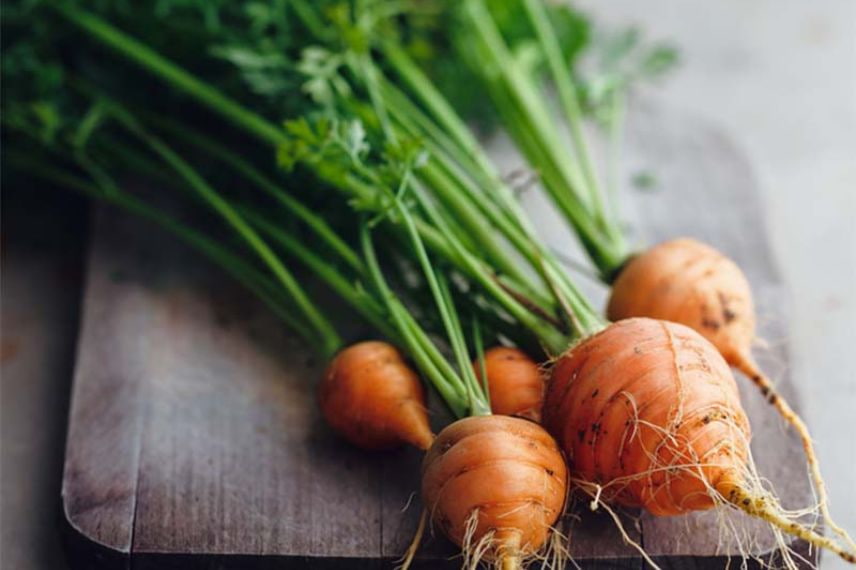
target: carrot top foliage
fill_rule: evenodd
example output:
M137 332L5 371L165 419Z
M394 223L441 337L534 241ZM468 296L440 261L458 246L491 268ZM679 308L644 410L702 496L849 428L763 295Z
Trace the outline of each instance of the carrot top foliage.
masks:
M467 335L520 339L519 325L552 353L562 350L569 339L601 325L529 227L513 197L459 117L427 76L419 72L401 38L405 29L412 40L429 30L407 23L423 14L388 2L291 2L264 4L160 2L142 8L121 3L14 3L4 15L3 135L13 148L3 158L14 170L45 178L144 215L184 238L251 288L327 358L342 346L342 339L291 265L293 259L320 278L379 331L405 348L458 416L490 412L487 394L469 364L480 343L468 343ZM159 207L161 202L126 191L119 181L130 174L152 180L229 230L225 239ZM432 106L443 109L440 122L388 74L392 65L431 92ZM454 359L448 362L422 325L441 334ZM417 279L388 278L390 264L398 264ZM374 235L397 235L394 248L384 239L381 253ZM317 252L301 244L304 234L319 242ZM455 307L466 300L466 326ZM531 269L516 262L522 256Z

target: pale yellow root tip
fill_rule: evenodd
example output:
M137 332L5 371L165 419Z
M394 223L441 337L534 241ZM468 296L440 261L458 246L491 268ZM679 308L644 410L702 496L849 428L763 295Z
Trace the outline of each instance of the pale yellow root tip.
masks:
M522 568L520 556L516 554L504 554L500 559L500 566L501 570L519 570Z
M856 544L846 531L834 522L828 507L828 497L825 484L821 474L819 464L809 430L801 418L790 406L784 398L779 395L771 381L760 369L750 355L740 354L734 365L755 384L767 400L796 431L801 440L813 484L817 494L819 510L826 525L843 540L849 549L856 552Z
M504 541L501 545L497 547L497 566L499 570L518 570L522 569L522 561L520 551L520 538L518 534L513 534L512 537Z
M400 565L396 567L396 570L408 570L410 567L414 559L420 545L426 526L428 513L427 509L423 509L420 516L417 529L411 542L401 561Z
M830 538L819 534L813 530L790 519L781 513L775 502L770 497L758 496L750 493L737 486L729 486L728 491L722 494L727 501L751 516L759 518L786 533L799 538L817 547L829 550L851 564L856 564L856 552L847 550Z

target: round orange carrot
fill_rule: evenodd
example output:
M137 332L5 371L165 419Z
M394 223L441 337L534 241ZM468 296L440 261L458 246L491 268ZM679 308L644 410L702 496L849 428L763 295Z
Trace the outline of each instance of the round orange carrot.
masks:
M544 410L544 424L558 439L579 477L604 486L604 497L626 505L641 506L655 514L667 515L713 507L715 502L705 486L714 485L730 470L741 472L748 456L749 422L741 406L734 378L715 348L685 326L649 319L624 320L579 344L557 361L552 373Z
M390 449L406 442L422 450L430 448L433 438L427 416L424 391L417 375L406 363L401 353L393 345L378 341L366 341L349 346L337 354L326 370L318 392L321 410L328 424L346 439L359 447L372 450Z
M641 507L657 515L673 515L727 503L811 543L831 550L852 562L855 554L788 517L759 483L749 451L750 428L730 368L715 347L694 330L679 324L644 317L620 321L575 345L554 364L543 407L543 424L556 438L572 466L572 481L609 501Z
M662 243L631 259L619 274L613 285L607 311L608 318L613 321L641 316L677 322L693 328L714 344L728 362L734 365L745 355L750 353L751 345L755 337L755 312L750 286L742 271L735 263L715 249L693 239L681 238Z
M776 390L772 382L755 363L751 353L751 346L755 338L756 319L750 286L742 271L734 262L710 246L687 237L662 243L631 259L615 279L607 311L608 317L613 320L635 317L650 317L676 322L691 327L713 343L728 363L739 370L755 384L768 401L797 432L802 442L812 480L818 495L820 511L830 528L849 543L854 544L845 531L833 522L829 512L827 494L810 433L804 422Z
M540 418L544 389L544 382L541 369L538 364L524 352L517 348L497 346L485 351L484 362L492 412L498 414L523 417L538 422ZM482 373L480 363L476 361L473 365L477 375L481 381Z
M552 526L562 512L566 497L567 471L564 459L554 439L539 425L527 420L503 416L474 416L457 421L440 432L424 459L422 485L423 501L434 523L468 555L495 562L499 568L518 568L526 558L538 552L548 539Z

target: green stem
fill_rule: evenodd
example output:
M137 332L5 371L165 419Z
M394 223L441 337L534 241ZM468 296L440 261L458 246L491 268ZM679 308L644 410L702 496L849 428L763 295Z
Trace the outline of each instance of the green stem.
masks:
M488 397L473 368L468 353L467 347L459 317L454 305L447 281L441 274L437 275L442 297L439 301L450 307L454 334L453 343L454 350L462 379L467 386L468 397L470 402L470 408L472 415L488 415L492 413Z
M499 179L499 175L495 170L491 162L483 152L480 144L467 126L433 84L410 59L404 51L393 42L385 42L380 46L385 58L392 66L401 79L410 87L410 92L416 96L434 116L439 123L456 142L465 155L476 163L486 172L491 174L494 178Z
M577 157L582 166L583 173L590 198L599 217L605 222L605 213L602 197L599 191L590 155L582 129L583 118L577 92L561 52L560 45L541 0L522 0L527 13L546 58L563 107Z
M480 65L492 65L491 72L502 79L514 104L524 111L527 121L524 125L528 127L552 161L554 168L561 172L573 199L579 202L581 208L588 210L591 205L585 195L572 189L585 188L585 180L577 163L559 155L558 150L561 146L559 134L548 111L549 107L525 73L521 69L495 24L490 13L481 0L465 0L463 11L473 31L476 44L482 47L481 53L489 58Z
M331 324L306 294L297 281L267 244L218 192L208 185L202 177L187 163L159 139L148 133L127 113L115 106L112 112L116 119L134 133L179 174L187 183L213 210L219 214L250 247L268 267L277 279L292 296L297 306L305 317L318 331L321 336L325 347L332 355L341 347L342 341Z
M402 127L412 135L426 137L426 145L431 154L431 160L416 176L425 179L433 190L455 187L453 194L458 200L465 201L469 210L477 209L511 244L532 266L536 272L543 277L539 269L539 256L543 254L544 248L538 241L533 228L511 192L490 167L489 161L475 163L469 160L462 149L408 101L406 97L391 85L387 85L388 98L395 104L390 106ZM551 303L545 299L543 290L537 287L531 287L528 293L534 296L533 300L546 311ZM511 263L515 269L512 274L518 282L529 285L525 277L521 275L516 263ZM438 194L446 201L448 192ZM482 227L485 221L478 221L476 227ZM500 268L509 273L504 264ZM466 167L466 174L461 170Z
M497 268L502 273L508 275L520 283L526 283L526 278L517 265L498 244L485 221L479 214L480 209L469 200L470 194L463 188L456 186L453 179L446 176L429 163L415 175L427 178L433 191L475 240L480 250ZM397 138L389 117L388 101L381 96L380 72L368 55L362 54L354 66L355 71L362 76L370 97L373 107L381 125L384 136L394 143ZM481 148L475 143L474 149ZM449 113L454 113L449 107Z
M346 278L334 267L326 262L311 249L305 246L301 241L271 222L263 215L249 206L241 206L239 210L245 218L271 237L270 238L303 263L316 275L326 283L355 310L365 318L371 325L388 338L394 341L398 341L396 333L387 322L382 307L363 291L354 286L353 282Z
M379 91L378 80L376 68L369 54L365 53L359 55L356 63L351 67L358 75L362 77L368 93L373 108L380 124L383 134L390 142L395 143L396 139L389 116L388 112Z
M330 31L325 25L317 16L315 10L309 6L305 0L290 0L290 5L306 27L316 38L324 40L330 37Z
M476 360L479 370L479 375L482 381L482 389L486 397L489 405L490 403L491 395L488 381L483 339L480 324L477 317L473 316L473 339L476 355Z
M444 178L457 186L459 195L469 198L478 205L478 209L494 227L502 233L513 247L543 281L543 275L539 268L544 249L534 233L519 229L520 225L509 221L503 213L493 208L494 202L491 195L480 195L481 191L467 178L457 171L453 163L444 160L444 155L438 152L432 155L432 159L423 170L426 178L433 181L430 187L435 188L441 183L437 177ZM555 312L556 299L549 299L542 288L530 282L518 267L518 263L511 263L516 270L512 272L505 272L518 282L528 288L526 292L534 304L538 305L545 312ZM504 266L498 264L498 269L504 270Z
M230 120L236 125L245 129L262 139L275 144L288 140L285 133L265 119L222 94L219 90L200 80L160 54L94 15L67 2L50 3L60 14L108 47L121 54L179 90L184 92Z
M433 192L461 223L466 230L475 240L485 257L492 261L498 271L521 283L526 283L526 278L519 267L495 241L495 232L491 232L490 222L497 222L501 223L505 220L493 219L486 220L480 214L486 210L475 206L470 202L468 192L442 171L434 160L430 160L415 176L425 180ZM519 241L514 244L526 248L527 245ZM495 223L492 228L498 228ZM514 233L515 238L519 237Z
M435 253L453 265L463 273L481 284L488 284L490 293L497 293L503 296L500 302L505 303L511 298L497 285L497 280L520 296L525 298L530 287L522 286L516 281L503 276L493 275L491 267L477 253L473 253L455 240L455 232L445 224L442 229L420 217L414 217L414 222L424 243ZM325 178L321 178L339 190L347 192L365 203L379 203L376 213L385 211L388 207L377 199L378 189L353 176L342 178ZM392 224L398 231L402 231L400 225ZM517 304L512 299L510 303Z
M467 388L471 413L478 415L490 414L489 406L485 403L483 395L480 396L473 391L469 376L474 375L469 360L466 347L454 307L451 303L449 294L442 281L435 272L429 257L410 214L400 200L396 200L396 207L408 234L422 270L433 296L460 371L463 376L464 383ZM408 184L406 177L402 183L403 187ZM472 380L477 384L474 376Z
M363 273L365 269L357 253L341 239L334 229L320 216L316 214L266 176L248 161L236 153L183 125L174 124L172 120L161 118L153 118L153 124L171 136L185 141L226 164L276 201L303 222L346 263L357 272Z
M604 279L624 263L628 254L621 234L612 223L607 231L602 229L597 215L591 211L579 189L584 187L581 174L574 172L558 153L560 145L550 119L544 112L546 105L517 67L509 50L492 20L491 16L480 0L467 0L463 12L476 41L467 43L469 51L461 46L461 54L470 60L470 67L479 71L491 93L491 97L504 120L506 126L529 161L539 169L544 185L553 201L576 231L589 255L598 267Z
M547 346L549 351L555 354L561 352L567 345L567 340L563 334L548 323L541 320L526 307L508 293L496 279L481 266L479 260L454 240L448 242L465 268L465 273L469 275L483 288L516 320L531 331L543 343ZM418 187L414 193L420 200L420 204L427 213L432 222L442 231L447 232L444 220L437 215L436 208L418 192Z
M434 347L430 340L427 344L423 341L428 338L403 307L387 284L380 267L367 225L363 224L361 232L361 241L370 276L384 301L394 322L404 338L410 353L425 377L429 380L456 416L460 418L468 416L466 403L461 394L462 384L455 374L444 374L438 364L437 359L430 356L428 350ZM440 357L440 361L446 361Z
M224 247L202 233L180 223L164 212L120 191L112 185L108 188L101 189L71 174L50 165L10 152L7 156L10 161L33 175L52 183L67 187L94 199L102 200L140 217L156 223L202 253L214 263L222 268L240 283L261 299L268 307L305 341L315 348L319 355L329 357L328 351L312 333L313 329L306 322L292 314L286 307L286 300L271 280Z
M167 59L95 16L70 4L64 3L56 8L69 20L109 47L225 117L241 128L269 143L278 144L288 140L287 135L278 127L229 98ZM266 245L237 214L227 208L223 209L216 193L204 192L212 189L167 147L155 139L153 149L167 159L180 174L227 219L272 269L275 275L285 284L290 276ZM487 277L481 265L456 242L441 234L433 237L434 246L445 252L449 259L463 266L466 273L472 273L507 310L511 307L516 318L524 318L530 327L539 327L530 314L499 287L494 278ZM455 137L462 143L475 141L462 124L452 129ZM541 338L551 347L558 347L557 332L553 330ZM299 302L300 307L314 320L320 323L319 317L306 302ZM477 141L468 155L481 164L482 160ZM444 125L453 125L457 119L454 113L445 113ZM444 102L433 105L438 109L445 105L448 112L452 109ZM485 172L491 172L486 160L482 166ZM445 226L445 232L451 231Z
M433 84L410 59L405 52L389 41L382 46L385 55L403 81L410 87L411 93L421 101L437 120L438 124L432 122L390 82L385 85L390 97L397 101L396 109L409 118L422 129L424 135L434 140L438 146L454 157L467 171L476 176L477 183L496 192L492 199L508 214L508 221L519 226L519 229L525 232L531 229L525 214L510 191L505 184L481 145L463 121Z
M570 306L569 314L574 317L575 325L575 335L571 337L572 341L586 338L607 327L608 323L590 304L571 280L567 272L562 270L557 260L553 257L545 258L545 270L553 281L559 284L564 295L566 295L565 300Z

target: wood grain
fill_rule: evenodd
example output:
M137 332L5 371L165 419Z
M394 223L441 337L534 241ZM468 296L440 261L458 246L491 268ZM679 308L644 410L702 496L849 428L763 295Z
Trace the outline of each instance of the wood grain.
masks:
M352 450L325 428L315 407L313 389L323 364L306 359L306 352L255 300L185 249L171 245L150 227L103 209L96 222L89 263L82 335L72 408L64 494L67 518L81 539L101 543L124 556L116 567L153 568L271 568L286 562L291 567L391 567L409 543L421 507L417 497L420 456L409 450L373 455ZM633 237L649 242L678 235L694 235L713 243L746 267L764 313L784 299L763 228L756 189L743 159L715 130L688 117L663 114L653 107L638 115L631 128L629 167L650 169L659 175L659 191L646 194L629 191L627 212ZM720 537L715 513L661 520L631 512L621 514L627 534L670 567L721 567L737 545ZM799 446L776 417L747 386L743 391L758 445L753 448L760 469L790 507L811 502ZM601 511L593 514L581 499L566 519L573 557L585 568L642 568L637 551L623 543L610 517ZM457 567L451 546L438 536L425 541L418 562L424 568ZM735 525L751 553L764 554L772 548L765 528L737 515ZM763 361L788 393L786 376L778 374L788 355L782 343L776 342ZM761 334L776 340L786 337L781 321L764 321ZM443 418L435 402L435 423Z

